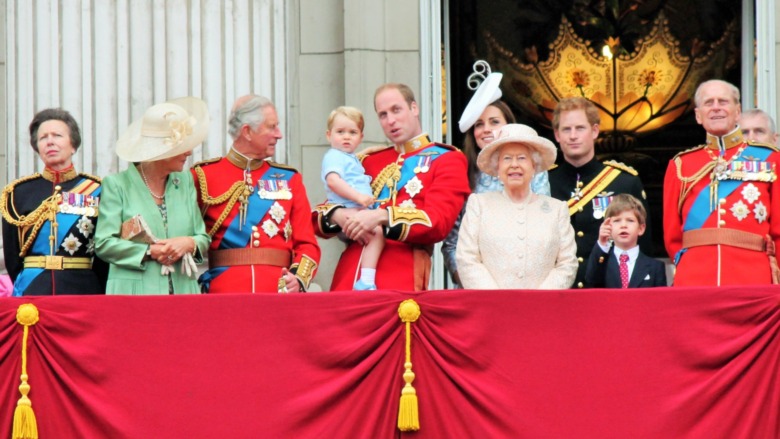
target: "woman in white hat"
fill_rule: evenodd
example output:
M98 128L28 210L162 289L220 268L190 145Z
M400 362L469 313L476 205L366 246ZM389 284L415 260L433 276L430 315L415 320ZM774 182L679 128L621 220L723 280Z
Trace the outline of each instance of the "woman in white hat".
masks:
M509 123L515 123L515 118L509 106L501 99L502 93L499 87L503 74L494 72L488 74L481 83L468 103L458 123L460 131L465 134L463 146L463 151L468 160L468 175L470 188L473 193L500 192L503 188L501 181L496 177L480 171L477 165L477 157L480 151L494 139L494 132ZM442 252L446 268L450 273L457 288L461 285L458 272L455 254L458 240L458 235L463 213L461 213L452 230L442 243ZM546 168L536 173L531 183L531 191L538 194L550 195L550 187ZM481 76L482 67L478 64L485 61L479 61L475 66L475 75ZM489 67L484 63L484 70L489 71Z
M469 197L460 230L456 256L460 277L464 288L475 289L560 289L569 288L577 272L576 245L566 203L547 196L532 193L530 186L535 174L548 168L555 161L556 149L552 142L539 136L532 128L519 124L508 124L501 128L495 140L482 149L477 160L479 170L497 178L503 183L503 191L473 194Z
M207 250L210 240L196 202L196 193L191 173L182 171L190 152L205 139L208 132L209 116L205 102L196 98L186 97L153 106L147 110L142 118L132 124L117 142L116 152L120 158L133 164L125 171L106 177L103 181L103 195L100 206L101 222L96 231L96 253L110 264L106 293L138 295L199 293L195 263L202 263L202 254ZM140 229L133 234L134 238L123 232L123 223L127 233L128 225L133 224ZM139 214L143 221L133 220Z

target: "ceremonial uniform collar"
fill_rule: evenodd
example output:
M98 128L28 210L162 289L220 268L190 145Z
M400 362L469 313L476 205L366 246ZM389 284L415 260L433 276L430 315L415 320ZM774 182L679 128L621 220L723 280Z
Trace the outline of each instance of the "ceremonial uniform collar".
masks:
M743 145L746 142L741 131L740 127L736 127L732 132L720 137L707 133L706 142L706 148L714 150L726 150Z
M399 145L395 146L397 152L402 153L410 153L427 146L432 143L428 137L427 133L423 133Z
M265 159L253 159L246 156L237 151L232 147L231 148L226 156L227 160L238 168L246 170L251 170L253 171L259 168L265 163Z
M73 165L61 171L57 171L47 167L42 171L42 177L48 181L55 183L61 183L69 181L75 179L78 175Z
M568 174L578 174L584 177L588 177L596 174L603 169L603 164L594 157L593 159L582 166L576 167L564 159L560 161L559 167Z

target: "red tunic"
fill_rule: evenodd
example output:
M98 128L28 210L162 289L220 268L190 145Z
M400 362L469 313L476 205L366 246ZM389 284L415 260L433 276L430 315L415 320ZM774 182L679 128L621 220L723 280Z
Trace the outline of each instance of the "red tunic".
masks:
M274 199L271 208L264 212L258 221L244 224L239 234L246 237L246 245L242 248L257 249L276 249L291 252L291 264L289 268L307 289L315 273L320 257L320 250L309 219L311 209L300 174L292 168L266 161L253 161L253 170L249 171L254 189L249 197L257 197L265 181L276 182L282 173L293 173L287 184L292 195L289 199ZM242 158L232 151L227 157L214 161L196 164L192 170L198 192L198 201L204 216L206 229L212 237L210 251L238 248L224 239L229 226L234 220L238 221L240 202L235 202L220 225L215 229L215 225L228 207L229 199L217 204L207 203L208 197L216 198L229 193L236 183L244 180L244 166L239 165ZM206 278L209 282L208 293L241 292L245 293L260 292L276 293L282 270L280 266L255 264L257 265L235 265L216 271L211 266ZM218 274L212 277L209 273Z
M769 257L766 252L722 244L683 247L683 231L726 229L752 233L757 237L770 236L776 247L780 244L780 187L773 179L780 156L774 146L746 143L738 130L720 139L708 135L708 144L678 154L668 165L664 182L664 240L667 251L673 260L677 259L674 286L706 286L748 284L771 284L772 280ZM730 178L718 180L717 193L710 197L713 173L719 174L713 167L721 150L725 152L720 163L733 174ZM740 177L740 169L746 176Z
M386 243L377 267L376 284L379 289L427 290L430 274L432 249L434 244L443 240L452 228L470 191L467 178L467 162L465 156L455 148L447 145L433 143L400 156L403 160L399 163L399 153L392 147L369 153L362 160L366 173L372 177L372 184L386 167L403 162L415 169L413 177L395 187L397 191L395 199L384 200L378 208L388 210L390 224L385 229ZM341 257L335 271L331 290L352 290L359 270L359 262L363 246L355 242L350 242ZM338 225L328 223L328 214L335 205L321 205L314 211L313 218L317 234L328 239L339 231ZM436 157L426 165L426 157Z

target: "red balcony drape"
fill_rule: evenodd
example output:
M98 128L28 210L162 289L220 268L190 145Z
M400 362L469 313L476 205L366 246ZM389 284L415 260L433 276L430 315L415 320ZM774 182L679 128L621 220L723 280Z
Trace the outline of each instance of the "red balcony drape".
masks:
M32 403L41 438L567 438L780 438L780 338L780 287L719 288L559 291L523 291L341 292L301 295L237 295L161 297L56 297L0 299L0 434L10 438L13 412L19 393L22 329L15 319L18 305L31 302L39 309L40 321L30 329L28 367ZM396 426L404 359L404 328L397 314L398 304L409 297L417 301L423 314L412 326L412 358L421 430L402 434Z

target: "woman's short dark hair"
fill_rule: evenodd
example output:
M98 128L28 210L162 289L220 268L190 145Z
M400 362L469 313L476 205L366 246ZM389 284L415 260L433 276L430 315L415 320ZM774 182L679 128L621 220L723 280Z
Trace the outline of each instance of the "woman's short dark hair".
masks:
M80 146L81 142L80 130L77 122L69 112L60 108L49 108L36 113L29 127L30 139L30 143L34 151L38 152L37 140L38 136L38 130L41 124L50 120L58 120L64 122L68 127L71 144L76 152Z

